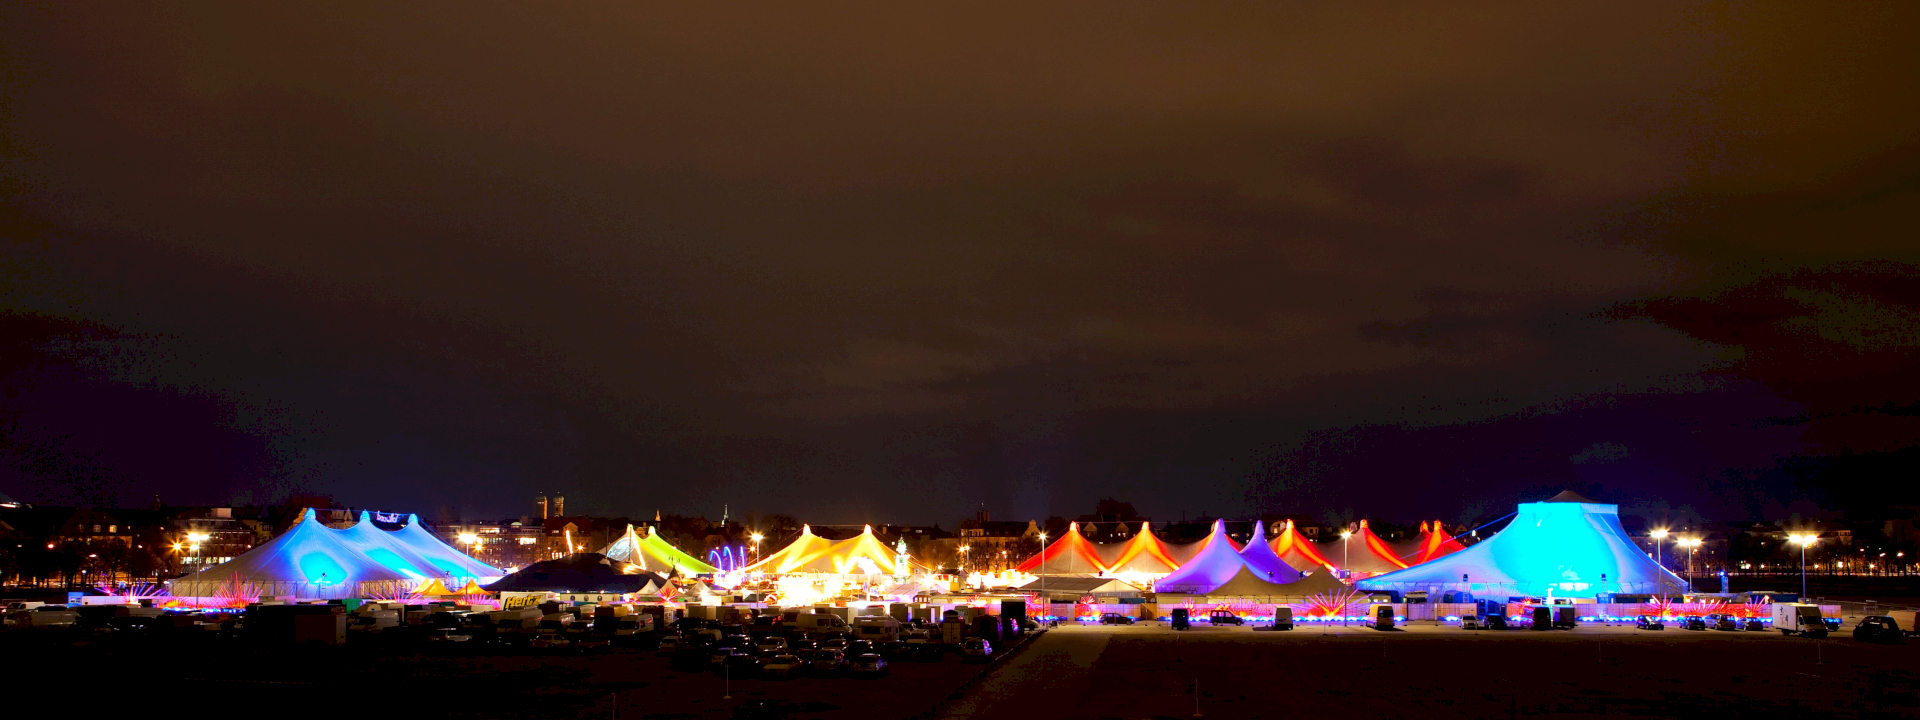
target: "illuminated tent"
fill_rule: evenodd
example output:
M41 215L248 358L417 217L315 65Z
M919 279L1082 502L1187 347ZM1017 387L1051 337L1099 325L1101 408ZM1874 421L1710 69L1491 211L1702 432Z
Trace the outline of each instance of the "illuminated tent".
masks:
M1066 533L1015 568L1017 572L1040 575L1099 575L1105 568L1099 556L1097 547L1080 534L1077 523L1070 523Z
M745 569L749 573L783 574L797 572L806 572L805 567L813 565L833 546L833 542L812 534L809 525L803 525L802 534L787 546Z
M1255 578L1268 582L1278 584L1290 583L1302 578L1301 572L1285 563L1265 540L1260 524L1255 522L1255 534L1238 553L1241 561Z
M362 510L355 525L337 531L349 542L370 557L384 566L417 581L456 577L456 573L444 569L403 541L399 533L382 530L373 524L370 513Z
M1204 594L1231 580L1246 564L1226 532L1224 520L1216 520L1210 536L1200 543L1201 549L1177 570L1156 582L1154 588L1156 592Z
M1463 550L1467 547L1460 543L1446 532L1440 522L1436 520L1431 524L1431 528L1424 531L1419 540L1419 552L1411 563L1420 564Z
M375 593L400 594L412 589L419 581L385 565L367 554L364 540L356 542L348 531L332 529L317 521L314 510L309 507L288 531L225 563L170 581L170 591L174 596L211 597L230 579L252 584L262 597L291 596L302 598L347 598Z
M847 540L832 542L812 534L809 526L803 526L802 535L786 547L744 570L750 573L784 574L789 573L810 573L903 575L911 572L910 566L902 566L896 553L877 540L870 525L864 527L860 535Z
M406 525L391 533L394 539L411 549L414 555L424 558L427 563L452 578L477 578L483 583L499 579L505 574L502 570L475 559L455 548L422 527L417 514L409 514Z
M433 578L428 580L414 589L413 593L424 596L444 596L456 594L447 588L438 578Z
M469 579L466 584L454 594L469 596L486 594L486 591L475 580Z
M1292 567L1302 572L1313 572L1325 570L1332 570L1335 566L1326 559L1314 545L1298 532L1292 520L1288 520L1281 532L1272 539L1268 543L1278 557Z
M680 550L660 536L656 528L650 527L644 537L640 536L633 525L629 524L624 534L604 549L601 554L613 559L632 564L648 571L657 572L675 571L682 575L712 574L718 572L716 568Z
M1168 546L1152 533L1150 523L1142 521L1139 532L1125 542L1098 546L1101 561L1108 574L1117 575L1127 574L1164 575L1175 571L1181 565L1174 558Z
M1288 583L1274 583L1261 579L1248 569L1243 569L1227 582L1206 593L1209 598L1241 598L1259 602L1294 602L1322 592L1345 589L1346 585L1324 569Z
M1408 567L1410 563L1400 560L1392 548L1369 529L1367 521L1363 519L1351 537L1344 540L1338 539L1318 545L1322 555L1338 566L1344 563L1343 570L1356 575L1365 575L1390 572Z
M899 555L876 538L870 525L865 525L860 536L836 543L827 552L834 572L844 574L883 575L905 575L911 572L910 564L902 563Z
M1658 565L1634 544L1620 525L1617 505L1594 503L1569 492L1544 502L1520 504L1513 520L1502 532L1482 542L1415 567L1362 580L1355 585L1366 590L1428 591L1435 594L1451 590L1496 597L1513 595L1590 597L1605 593L1658 594L1684 592L1688 584Z

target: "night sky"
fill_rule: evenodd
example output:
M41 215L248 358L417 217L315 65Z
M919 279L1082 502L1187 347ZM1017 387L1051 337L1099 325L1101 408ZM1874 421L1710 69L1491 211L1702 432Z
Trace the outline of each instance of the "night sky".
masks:
M1821 484L1860 458L1910 458L1920 443L1920 27L1913 3L1689 3L1661 0L1580 7L1532 3L965 3L937 9L903 4L397 3L5 3L0 19L5 435L0 493L37 502L246 503L312 491L356 507L493 517L528 514L536 491L564 493L575 514L782 512L815 522L951 522L983 505L1001 519L1083 514L1111 495L1157 518L1278 511L1411 520L1497 514L1547 488L1583 487L1615 502L1732 519L1810 512L1834 502Z

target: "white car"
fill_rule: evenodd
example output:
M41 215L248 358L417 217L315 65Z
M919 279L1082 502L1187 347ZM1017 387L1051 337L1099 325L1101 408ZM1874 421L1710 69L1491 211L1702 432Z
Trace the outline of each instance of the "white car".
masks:
M1476 615L1462 615L1460 621L1460 628L1468 630L1477 630L1484 629L1484 624L1480 617Z
M993 650L990 644L984 638L967 638L961 642L961 654L964 662L986 662L992 657Z
M71 627L77 622L78 615L74 610L66 606L58 605L46 605L27 612L29 618L26 624L34 628Z
M758 650L763 654L777 654L785 652L788 648L788 644L786 638L774 637L767 637L759 640L757 644Z

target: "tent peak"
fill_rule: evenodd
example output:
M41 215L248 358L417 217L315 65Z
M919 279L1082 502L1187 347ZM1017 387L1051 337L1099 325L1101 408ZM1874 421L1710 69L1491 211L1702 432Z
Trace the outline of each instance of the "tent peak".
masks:
M1569 489L1563 491L1544 501L1550 503L1583 503L1592 504L1596 502Z

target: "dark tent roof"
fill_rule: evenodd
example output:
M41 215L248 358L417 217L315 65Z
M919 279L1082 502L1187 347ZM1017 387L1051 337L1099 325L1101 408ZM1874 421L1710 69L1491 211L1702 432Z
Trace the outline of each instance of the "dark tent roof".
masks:
M485 587L487 591L594 593L598 592L631 593L641 591L651 581L657 586L666 586L666 581L658 575L640 569L636 565L608 558L598 553L578 553L558 559L539 562Z
M1565 490L1543 502L1558 503L1593 503L1596 502L1570 490Z

